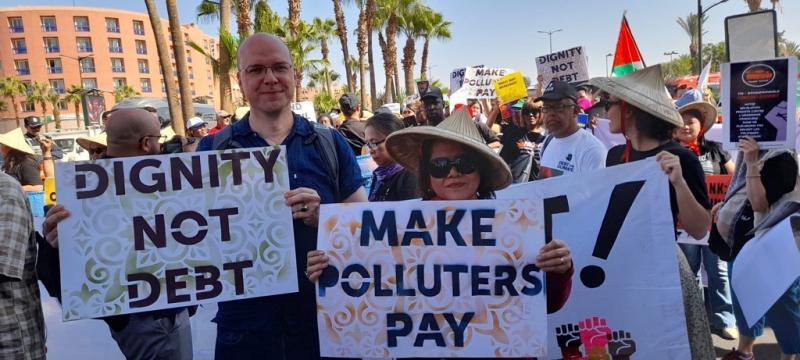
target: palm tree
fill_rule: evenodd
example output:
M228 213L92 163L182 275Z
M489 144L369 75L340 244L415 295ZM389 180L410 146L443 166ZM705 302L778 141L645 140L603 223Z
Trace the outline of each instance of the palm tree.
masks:
M266 0L259 0L256 4L255 9L254 32L263 32L277 34L282 25L282 22L279 16L272 11Z
M82 100L81 95L83 91L82 86L76 84L70 86L67 90L67 95L64 96L63 100L68 103L73 103L75 110L75 114L77 129L81 129L83 127L81 126L80 109Z
M785 40L782 45L781 48L782 56L793 56L800 57L800 45L796 42Z
M392 93L392 99L397 99L398 88L397 79L398 79L397 68L397 53L396 38L399 27L399 19L405 11L418 2L418 0L377 0L377 7L376 18L378 24L385 25L385 39L379 32L379 42L381 45L384 61L384 68L387 79L386 94Z
M427 79L429 48L430 39L446 40L451 38L450 28L451 22L445 21L442 14L434 11L426 12L422 22L422 36L424 39L424 43L421 62L420 75L420 79Z
M177 0L166 0L171 35L174 48L174 53L178 76L180 90L181 108L184 120L194 116L191 92L191 87L189 81L188 68L186 56L185 44L177 6ZM185 125L181 124L182 128Z
M368 43L367 42L367 33L368 29L367 24L367 10L364 0L358 0L357 5L360 9L359 13L357 29L356 36L357 34L358 63L360 86L360 97L362 108L368 109L372 108L370 99L367 95L366 70L367 66L366 61Z
M59 104L62 99L59 93L58 93L51 88L49 92L46 95L46 100L52 105L53 109L53 113L55 124L56 129L59 130L61 129L61 124Z
M685 18L678 18L677 22L690 38L690 44L689 48L691 56L696 57L699 46L698 39L699 41L698 30L698 17L695 13L691 13ZM702 17L702 24L706 24L705 23L708 17L704 14ZM703 31L704 36L708 31Z
M422 23L426 12L432 12L432 10L426 6L419 4L415 4L399 15L399 27L401 31L406 37L406 42L403 48L403 56L402 61L404 73L405 85L405 91L406 95L412 95L415 91L413 68L416 63L415 61L416 49L415 44L417 39L421 37L422 33Z
M1 100L0 101L0 111L7 111L8 107L8 105L5 101Z
M47 112L48 95L51 91L51 87L48 83L44 83L34 82L31 86L31 90L27 97L27 103L33 105L40 104L42 108L42 116L44 120L44 126L45 132L49 132L49 123L46 118Z
M353 92L355 88L353 83L351 82L352 76L352 70L347 62L350 58L348 44L347 33L344 15L341 0L333 0L335 17L337 28L337 34L340 40L342 49L345 68L345 73L347 80L348 91Z
M18 113L19 109L17 105L16 97L26 94L26 87L22 81L12 76L8 76L0 79L0 95L9 99L13 109L17 127L21 126L20 118Z
M223 42L230 39L230 28L229 20L231 16L230 0L220 0L220 17L227 21L220 21L219 40L219 60L215 69L217 75L219 79L220 87L220 108L231 113L234 111L233 100L231 80L231 70L235 61L235 51L231 51L228 44ZM189 45L198 50L199 46L193 46L190 42ZM204 50L199 52L205 54Z
M300 23L301 0L288 0L288 19L290 32L291 36L296 38L298 34L298 30Z
M155 40L164 81L168 105L173 129L175 133L182 136L185 134L183 113L179 110L177 91L175 84L175 79L172 71L171 58L169 54L169 47L166 40L160 17L155 4L155 0L145 0L146 5Z
M366 0L365 6L366 8L365 20L366 24L367 40L368 65L370 76L370 105L374 108L378 103L374 65L373 48L373 33L375 29L375 16L377 9L376 0Z
M316 36L315 40L319 42L322 56L322 60L327 62L330 64L329 56L328 39L334 35L334 27L337 25L335 21L331 19L325 19L325 20L315 17L312 22L312 27L313 31ZM326 80L326 88L329 89L331 88L330 80Z
M243 40L249 37L252 26L250 14L251 7L250 0L234 0L237 12L236 10L237 27L239 39ZM230 15L226 18L221 12L221 18L226 21L221 21L220 24L229 21ZM221 5L224 1L220 0ZM222 5L221 9L225 7Z
M303 71L308 68L306 59L307 55L315 49L315 44L312 42L315 37L312 26L305 22L301 21L298 25L297 30L297 35L293 35L289 34L285 41L293 60L293 65L295 72L295 93L294 100L298 100L302 89Z
M761 6L762 0L745 0L750 12L756 12L761 10ZM770 0L770 1L772 5L772 9L775 9L777 5L778 7L780 2L779 0Z
M134 97L140 95L140 93L130 86L126 84L122 84L115 89L114 92L115 101L120 102L127 98Z

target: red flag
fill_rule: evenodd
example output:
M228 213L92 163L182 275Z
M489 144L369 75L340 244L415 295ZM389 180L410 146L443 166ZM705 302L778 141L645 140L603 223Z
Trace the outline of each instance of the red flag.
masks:
M641 69L645 67L642 57L629 26L625 15L623 15L621 26L616 48L612 70L612 76L623 76Z

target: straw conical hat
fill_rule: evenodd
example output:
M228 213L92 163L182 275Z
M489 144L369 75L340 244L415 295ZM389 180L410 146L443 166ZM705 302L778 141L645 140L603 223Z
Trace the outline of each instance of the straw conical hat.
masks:
M83 136L77 138L76 141L81 147L88 151L98 146L107 147L107 137L105 132L96 135L87 137Z
M447 118L435 127L429 126L414 127L401 130L391 134L386 140L385 146L391 157L405 168L418 173L419 163L423 145L426 141L435 140L447 140L455 142L467 147L485 159L489 167L489 173L493 175L488 179L480 179L493 190L498 190L506 187L512 183L512 176L509 168L506 164L492 149L488 147L477 128L475 123L469 116L466 109L462 108L454 112Z
M589 84L597 87L613 96L617 97L634 106L663 120L677 127L684 126L682 119L666 90L660 65L654 65L622 77L606 78L594 78L590 80Z
M25 139L21 129L20 128L16 128L6 133L0 134L0 144L24 153L31 155L35 155L34 151Z

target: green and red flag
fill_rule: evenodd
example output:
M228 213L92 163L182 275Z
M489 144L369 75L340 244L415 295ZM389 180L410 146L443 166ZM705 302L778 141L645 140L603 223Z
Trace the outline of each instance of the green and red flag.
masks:
M629 26L625 15L623 15L620 31L616 47L616 51L614 57L612 72L612 76L619 77L632 73L645 67L642 57Z

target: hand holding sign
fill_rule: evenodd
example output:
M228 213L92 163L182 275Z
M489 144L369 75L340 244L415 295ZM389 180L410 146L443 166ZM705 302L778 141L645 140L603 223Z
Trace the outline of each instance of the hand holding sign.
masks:
M760 148L757 141L751 137L745 137L739 141L739 149L743 154L745 162L749 169L753 169L756 170L756 164L758 161L758 157Z
M301 187L287 192L284 195L286 205L292 208L293 219L297 220L301 220L308 226L317 227L319 222L319 208L321 199L318 193L313 189Z
M57 227L58 223L69 217L70 214L63 205L57 205L48 210L42 226L47 241L53 248L58 248L58 229Z
M679 183L684 180L682 174L682 170L679 157L666 151L663 151L656 155L656 160L660 163L661 168L668 177L671 184L675 185Z

